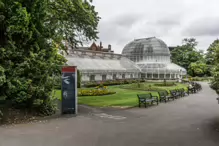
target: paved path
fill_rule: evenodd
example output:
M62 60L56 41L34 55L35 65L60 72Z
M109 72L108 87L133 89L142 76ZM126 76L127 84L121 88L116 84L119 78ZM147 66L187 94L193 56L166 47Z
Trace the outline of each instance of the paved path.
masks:
M147 109L141 108L122 110L96 109L89 113L83 111L79 116L70 118L63 118L40 122L36 123L24 124L13 126L0 128L0 146L79 146L156 146L219 146L219 106L216 101L216 93L209 88L207 83L203 83L203 89L200 93L192 95L180 99L166 104L162 104Z

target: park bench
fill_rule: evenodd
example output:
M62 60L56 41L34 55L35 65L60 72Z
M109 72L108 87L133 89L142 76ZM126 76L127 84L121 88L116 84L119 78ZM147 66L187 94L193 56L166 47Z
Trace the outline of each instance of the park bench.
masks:
M178 97L182 97L186 96L186 92L185 92L184 88L181 88L176 90L177 93L176 93Z
M141 104L144 104L146 109L147 105L147 103L150 103L152 106L154 102L156 102L158 106L159 103L158 98L157 96L152 96L152 94L150 93L146 93L148 94L137 94L137 95L139 102L139 107L141 107Z
M177 99L179 97L183 97L182 94L182 93L181 89L176 89L172 91L175 92Z
M198 83L194 83L194 87L196 91L197 92L201 90L202 88L200 84Z
M170 99L174 100L175 98L173 96L169 95L169 93L165 90L163 91L158 91L158 93L160 98L160 102L164 101L166 103L168 99L169 102Z
M187 96L190 94L183 88L181 88L180 91L182 97Z
M170 94L173 98L177 99L180 95L178 91L174 90L170 90Z
M194 87L188 87L187 86L188 94L192 94L196 93L196 91Z
M188 87L189 94L190 93L196 93L202 89L202 88L201 84L194 82L192 82L192 87L190 88Z

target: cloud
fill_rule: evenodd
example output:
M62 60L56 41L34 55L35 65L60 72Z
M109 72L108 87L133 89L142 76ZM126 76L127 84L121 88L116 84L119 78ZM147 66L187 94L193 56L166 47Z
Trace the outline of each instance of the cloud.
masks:
M100 22L99 27L99 32L100 32L99 36L100 40L104 40L104 42L108 43L112 43L112 42L119 45L123 44L133 38L134 37L132 36L137 34L133 34L139 31L137 31L135 32L135 28L140 28L135 26L141 24L142 20L141 14L133 13L124 13L124 14L113 17L107 20L104 20ZM132 35L130 35L131 33Z
M196 36L218 36L219 34L219 17L217 18L202 18L194 21L184 29L183 34L187 35Z
M180 25L180 20L177 20L177 17L170 17L172 18L168 17L167 18L163 18L156 21L156 24L162 26L171 26Z
M126 27L130 27L141 20L142 17L141 14L133 13L126 13L115 17L114 19L113 17L112 23L116 24L117 26Z
M163 39L167 44L172 46L176 45L180 45L182 41L185 37L195 37L199 43L198 48L203 49L207 48L211 42L212 43L219 35L219 8L218 10L219 1L217 0L172 0L118 0L112 0L108 1L104 0L94 0L94 4L102 19L101 20L99 26L99 37L103 44L111 44L115 52L120 53L125 45L131 41L138 38L152 37L154 36L158 38Z

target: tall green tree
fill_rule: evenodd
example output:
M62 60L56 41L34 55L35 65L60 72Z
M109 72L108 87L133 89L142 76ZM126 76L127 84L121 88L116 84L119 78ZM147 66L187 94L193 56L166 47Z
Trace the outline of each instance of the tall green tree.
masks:
M213 74L212 72L213 76L213 81L211 82L211 86L217 93L218 95L219 93L219 45L215 45L214 48L214 53L213 57L214 63L212 66Z
M196 39L192 38L188 38L184 39L181 46L177 46L171 53L171 58L172 62L179 65L183 67L188 71L189 75L195 75L194 72L194 70L191 70L192 66L195 66L201 62L201 64L205 63L204 55L202 51L198 51L196 48L198 43L197 43ZM191 66L191 63L195 63L193 64Z
M206 53L205 56L206 63L208 67L207 74L207 75L211 76L213 72L213 70L212 70L215 63L215 58L216 50L219 45L219 41L217 38L208 48Z
M97 27L99 20L98 14L95 10L95 8L90 1L82 0L1 0L0 3L0 76L0 96L18 102L26 103L25 106L31 106L36 99L40 99L45 102L50 99L51 94L53 90L53 81L54 77L60 75L60 66L66 63L66 61L64 57L58 53L60 49L65 49L62 41L68 41L72 45L76 45L85 40L92 40L97 38Z
M213 65L215 61L215 56L216 50L219 44L219 39L216 39L209 47L207 50L205 58L206 58L206 63L209 65Z
M188 71L190 75L195 76L204 76L206 73L208 69L207 65L206 64L206 63L198 61L196 62L194 62L189 65L189 67Z

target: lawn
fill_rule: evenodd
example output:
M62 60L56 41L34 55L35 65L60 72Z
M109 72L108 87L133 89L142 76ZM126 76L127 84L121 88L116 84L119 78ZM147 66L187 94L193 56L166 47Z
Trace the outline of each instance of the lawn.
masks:
M78 97L78 103L81 104L85 104L91 106L103 107L112 106L133 106L131 107L138 105L137 94L150 93L146 91L137 91L133 90L121 89L117 86L112 86L114 87L109 87L109 90L114 91L117 93L112 95L98 96L86 96ZM58 90L56 92L56 97L60 97L61 96L61 92L62 91ZM150 92L154 95L157 95L157 93L155 92Z
M132 107L137 106L138 104L137 94L152 93L152 95L158 95L158 93L157 92L143 91L138 90L122 89L121 86L112 86L107 88L110 89L108 90L114 91L117 93L112 95L98 96L86 96L78 97L78 103L81 104L90 105L88 106L105 107L113 106ZM187 86L182 84L177 84L177 86L169 87L160 87L158 88L169 89L167 90L178 88L182 88ZM61 96L61 91L59 90L57 90L55 94L56 96L56 97L60 98ZM126 85L129 86L131 85Z

